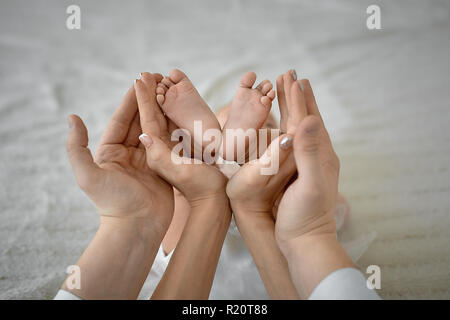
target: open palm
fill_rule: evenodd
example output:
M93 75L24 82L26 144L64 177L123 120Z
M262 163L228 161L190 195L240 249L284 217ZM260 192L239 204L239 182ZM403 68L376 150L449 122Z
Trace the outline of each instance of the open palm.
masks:
M87 131L81 119L76 116L70 116L69 121L71 128L67 144L68 153L79 185L93 201L97 207L101 215L105 216L120 217L154 218L165 225L170 223L173 212L173 188L147 166L145 150L139 142L139 136L142 132L140 124L135 92L133 87L127 93L123 101L114 114L103 134L94 158L87 147L88 141Z

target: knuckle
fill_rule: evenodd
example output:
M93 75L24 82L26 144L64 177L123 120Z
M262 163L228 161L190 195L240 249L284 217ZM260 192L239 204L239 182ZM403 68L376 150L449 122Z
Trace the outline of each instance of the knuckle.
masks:
M318 152L320 144L320 142L318 138L316 137L310 137L306 139L305 140L303 146L302 151L306 153L310 153L312 154Z
M325 197L325 195L323 192L320 187L314 186L316 187L312 187L305 191L303 195L306 200L315 203L319 203L323 201Z

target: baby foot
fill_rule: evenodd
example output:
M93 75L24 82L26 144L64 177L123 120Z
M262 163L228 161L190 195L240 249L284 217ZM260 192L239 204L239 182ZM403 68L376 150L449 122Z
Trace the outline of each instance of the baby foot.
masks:
M204 132L209 129L217 129L220 133L220 126L216 117L207 104L200 95L191 82L184 73L179 70L175 69L170 72L169 77L164 77L158 84L156 90L156 99L161 108L165 113L178 127L186 130L190 133L194 148L200 147L201 150L212 142L204 140L201 146L194 140L194 121L200 121L202 126L202 138Z
M222 157L227 160L236 160L240 161L244 156L248 156L248 146L256 145L255 136L246 135L245 132L249 129L260 129L266 120L269 114L272 102L275 97L275 92L272 88L272 83L268 80L263 81L253 89L252 87L256 79L256 74L253 72L248 72L240 79L240 84L238 88L231 104L230 111L228 119L223 128L222 147ZM226 129L241 129L244 131L238 132L228 131ZM245 145L238 142L245 140ZM259 134L256 131L256 140Z

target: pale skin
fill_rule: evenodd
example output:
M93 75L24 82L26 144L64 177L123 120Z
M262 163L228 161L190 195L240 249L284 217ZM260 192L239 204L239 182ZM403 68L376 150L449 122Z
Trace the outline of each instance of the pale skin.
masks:
M290 134L295 131L303 116L301 109L291 104L286 106L284 96L279 93L285 91L284 87L290 86L295 81L292 70L281 76L282 81L277 83L278 96L281 117L280 126L287 132L274 140L261 158L247 163L231 178L227 186L227 191L233 211L236 223L250 251L269 295L273 299L298 299L299 296L289 274L288 265L276 242L275 235L276 205L283 194L284 188L296 171L294 160L291 151L292 138ZM280 171L273 175L261 175L261 169L268 166L263 159L275 159L276 156L279 160Z
M191 159L185 159L190 163L176 164L173 159L182 160L180 156L172 152L171 145L166 141L169 134L165 125L166 120L157 103L154 86L155 80L151 75L144 74L141 80L136 81L135 86L141 120L142 129L144 133L140 138L147 151L147 165L167 181L177 188L187 201L190 213L182 232L178 245L165 272L163 277L152 295L152 299L208 299L224 239L230 222L231 216L228 199L225 192L227 179L216 167L205 164L192 164Z
M257 161L250 162L243 166L230 180L227 187L227 191L234 212L237 225L252 255L270 297L274 299L295 299L299 297L290 277L287 263L276 242L274 230L277 206L282 196L286 183L290 180L296 169L294 160L292 155L276 176L264 176L260 174L261 163ZM285 132L293 136L300 122L307 115L305 109L286 102L285 92L295 82L292 76L292 70L280 76L277 81L277 87L281 118L280 127ZM176 245L186 220L189 215L188 207L182 195L176 193L174 218L163 242L163 248L166 253L170 252ZM223 128L229 120L229 115L232 111L229 105L219 110L216 117ZM262 128L277 128L278 126L273 116L262 113L260 117L263 121ZM281 161L285 160L290 151L281 150ZM259 116L253 113L253 118ZM239 110L241 114L246 110Z
M272 88L272 83L267 79L254 86L256 79L256 74L253 72L247 72L241 77L238 88L230 105L232 111L229 118L223 126L222 141L218 141L217 150L221 149L223 158L229 160L237 160L237 153L245 153L244 149L239 150L235 147L238 145L232 137L228 137L226 129L241 129L246 130L250 128L260 128L267 118L269 114L272 102L275 97L275 92ZM174 69L158 83L156 91L157 95L157 101L161 108L176 125L187 130L193 135L194 133L194 121L201 121L203 132L209 129L215 129L221 131L218 121L207 104L200 95L186 75L178 69ZM204 141L202 146L197 146L203 149L208 142ZM247 146L251 141L246 141Z
M94 238L77 263L81 271L81 289L73 289L64 281L62 288L84 299L136 299L150 269L163 237L172 219L174 204L172 187L147 166L145 150L140 143L138 138L141 130L134 87L132 87L127 93L112 117L103 134L94 159L88 147L88 137L86 127L78 116L72 115L68 119L70 129L67 141L67 151L77 181L82 190L89 196L96 206L100 216L100 226ZM162 75L153 75L157 79L161 79Z
M179 242L164 276L153 295L153 299L204 299L208 298L218 260L231 215L225 188L234 210L238 226L254 258L269 294L273 298L290 298L307 297L322 279L334 270L354 266L336 239L333 211L336 200L339 164L315 102L308 80L296 81L289 72L277 80L281 120L280 127L287 136L294 137L294 154L289 152L289 144L279 149L281 137L273 142L265 154L269 156L278 150L280 154L280 171L274 176L256 177L256 172L262 165L259 160L245 164L227 185L227 179L217 168L207 165L173 165L169 134L177 125L163 115L157 104L157 84L162 78L159 74L144 73L127 94L104 133L94 160L87 148L87 132L81 120L75 116L69 117L68 153L79 185L95 203L100 214L100 227L95 237L78 262L83 275L81 289L69 289L64 282L63 288L85 299L132 299L136 298L152 264L162 238L170 223L173 211L173 186L178 189L176 198L185 201L174 207L186 212L183 223L172 223L165 237L175 245ZM285 191L284 188L297 169L300 175ZM209 184L196 183L195 175L205 177ZM267 113L262 123L271 121ZM142 131L148 134L141 137L141 144L138 137ZM139 103L139 113L136 104L136 96Z
M275 228L276 241L288 262L291 277L300 296L304 298L308 297L321 280L335 270L348 267L355 267L353 263L337 240L334 213L336 198L338 194L339 160L334 151L329 137L318 109L309 80L293 81L290 86L284 86L285 103L288 109L297 108L301 110L300 123L294 133L293 148L298 177L285 191L279 205Z
M256 80L256 74L252 72L245 73L241 78L233 101L218 112L217 117L212 113L204 100L200 96L184 73L175 69L156 86L157 100L162 109L166 112L169 118L180 127L189 129L193 136L193 124L195 120L204 120L203 128L225 129L230 128L257 129L261 127L276 128L277 124L270 112L271 103L275 96L270 80L263 80L256 86L252 88ZM177 245L190 212L190 207L183 195L175 189L175 207L174 218L164 239L162 245L166 254L172 251ZM183 105L174 105L177 98L183 101ZM237 154L237 150L229 145L230 153ZM224 142L222 147L226 153L227 146ZM226 135L224 130L223 141L226 141ZM247 148L244 153L249 153ZM246 140L248 148L249 141Z

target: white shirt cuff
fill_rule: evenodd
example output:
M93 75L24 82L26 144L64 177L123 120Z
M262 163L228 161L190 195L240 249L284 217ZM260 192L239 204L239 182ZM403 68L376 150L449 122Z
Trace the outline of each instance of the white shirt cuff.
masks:
M313 291L309 298L311 300L379 300L381 299L374 289L369 289L366 283L366 279L360 271L354 268L345 268L334 271L321 281Z
M67 291L60 289L57 294L54 298L53 300L84 300L79 297Z

